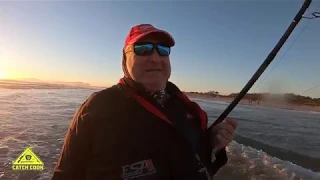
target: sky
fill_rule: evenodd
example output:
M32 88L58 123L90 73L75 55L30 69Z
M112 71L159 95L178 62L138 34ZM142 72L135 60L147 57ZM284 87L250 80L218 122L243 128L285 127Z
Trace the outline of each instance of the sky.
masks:
M80 81L89 83L93 85L108 86L115 84L123 75L121 65L122 48L126 37L131 27L137 24L146 23L167 31L175 38L176 44L172 49L171 57L172 73L170 80L179 86L181 90L204 92L213 90L225 94L239 92L262 63L281 37L302 5L303 0L283 0L279 1L271 0L228 0L226 1L57 1L0 1L0 78L34 78L49 81ZM303 19L298 25L275 59L252 88L249 92L294 93L314 97L320 97L320 87L304 92L304 91L320 84L320 53L319 49L320 35L320 18L312 20ZM306 13L320 11L320 0L314 0Z

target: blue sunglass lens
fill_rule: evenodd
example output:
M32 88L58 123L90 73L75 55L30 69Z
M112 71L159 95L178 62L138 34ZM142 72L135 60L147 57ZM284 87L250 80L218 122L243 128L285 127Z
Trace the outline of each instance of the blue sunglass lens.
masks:
M148 55L152 54L154 47L154 45L152 44L137 44L135 45L134 46L134 52L138 55L142 56L144 55ZM168 56L170 53L170 48L169 46L157 45L157 51L160 56Z
M160 56L168 56L170 53L170 47L161 45L158 45L158 52Z
M134 52L138 55L144 55L151 54L153 50L153 45L151 44L144 44L140 45L135 45L134 48Z

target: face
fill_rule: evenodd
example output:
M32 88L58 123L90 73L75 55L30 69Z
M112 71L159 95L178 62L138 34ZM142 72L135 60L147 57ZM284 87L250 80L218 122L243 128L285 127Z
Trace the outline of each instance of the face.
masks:
M160 56L157 52L155 48L151 55L143 56L139 56L135 54L135 53L131 51L126 53L126 65L129 73L133 80L140 83L144 85L145 88L149 91L157 91L162 90L165 86L171 74L171 68L169 56ZM139 41L139 43L147 42L150 43L160 43L156 38L151 36L147 36Z

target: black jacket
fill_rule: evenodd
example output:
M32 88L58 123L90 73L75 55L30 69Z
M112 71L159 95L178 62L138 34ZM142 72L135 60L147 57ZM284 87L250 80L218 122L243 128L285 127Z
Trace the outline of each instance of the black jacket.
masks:
M184 179L201 180L210 179L228 160L224 149L216 154L216 159L213 163L210 161L212 148L210 144L210 137L207 128L207 115L195 102L191 102L173 83L168 82L167 89L170 97L164 106L160 105L140 86L127 79L122 79L119 84L93 94L85 101L75 115L69 129L57 164L53 175L52 180L78 180L87 179L94 180L135 179L155 180Z

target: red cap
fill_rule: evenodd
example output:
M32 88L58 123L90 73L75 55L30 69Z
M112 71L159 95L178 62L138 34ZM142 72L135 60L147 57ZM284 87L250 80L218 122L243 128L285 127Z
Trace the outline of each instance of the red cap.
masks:
M133 44L143 37L149 34L154 33L159 37L163 39L169 46L174 46L175 44L174 38L167 32L156 28L150 24L140 24L131 28L131 29L126 39L125 44L125 48L127 45L131 45Z

